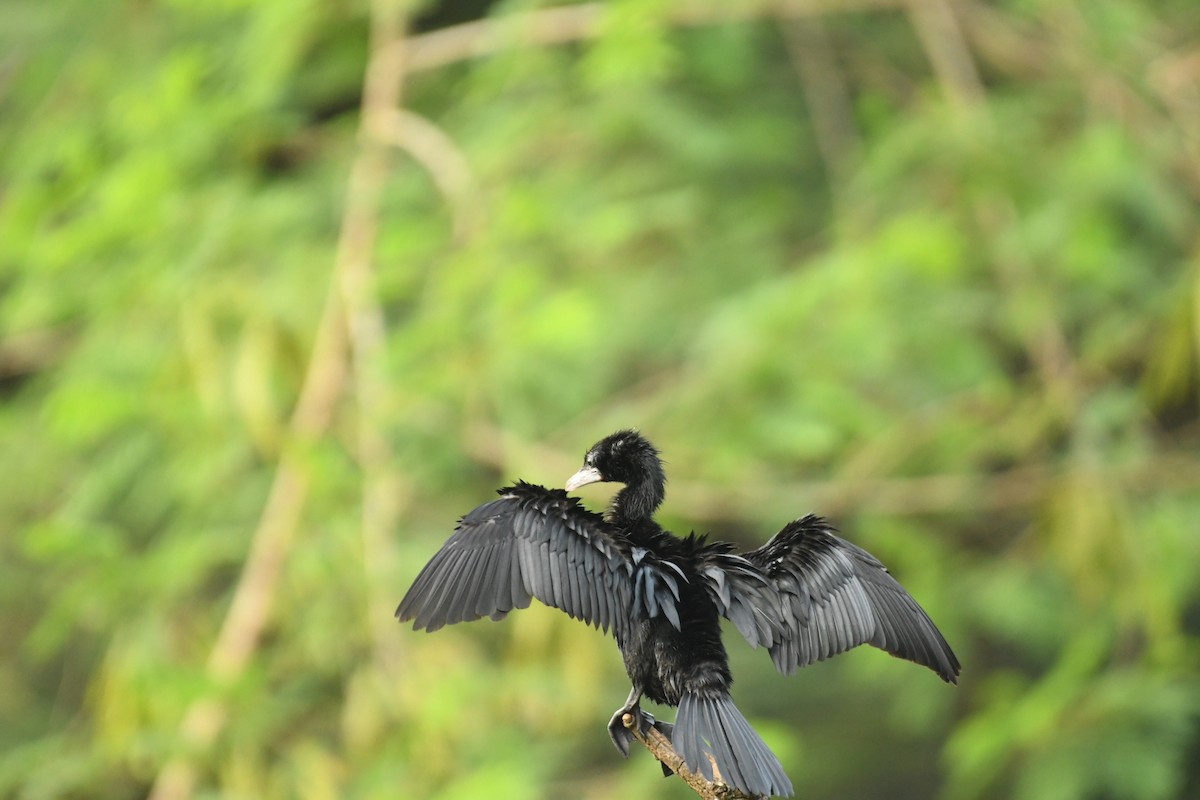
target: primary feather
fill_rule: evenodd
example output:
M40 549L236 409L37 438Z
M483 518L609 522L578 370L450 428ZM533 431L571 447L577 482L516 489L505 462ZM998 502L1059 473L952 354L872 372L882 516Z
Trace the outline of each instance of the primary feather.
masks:
M532 598L619 637L634 617L654 618L663 613L677 628L680 569L643 550L640 554L618 530L561 490L552 490L521 482L499 490L500 498L477 507L463 517L452 535L419 574L395 614L400 620L415 620L414 628L435 631L444 625L504 615L514 608L527 608Z

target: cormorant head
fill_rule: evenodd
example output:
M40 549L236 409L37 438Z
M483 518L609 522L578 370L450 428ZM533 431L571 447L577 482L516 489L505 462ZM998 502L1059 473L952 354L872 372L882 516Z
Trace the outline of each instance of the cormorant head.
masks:
M597 482L620 482L630 488L650 490L661 499L665 483L665 478L658 450L635 430L627 429L611 434L593 445L585 455L583 467L566 482L566 490L571 491L581 486Z

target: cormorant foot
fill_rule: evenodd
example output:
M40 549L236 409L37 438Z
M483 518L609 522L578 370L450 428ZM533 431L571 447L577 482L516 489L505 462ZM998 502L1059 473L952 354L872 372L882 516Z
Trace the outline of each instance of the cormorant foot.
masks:
M608 725L608 732L614 745L624 758L629 758L630 746L633 736L629 729L624 724L623 718L626 713L631 713L631 709L621 708L614 713Z
M641 710L636 704L631 707L623 707L615 712L610 721L608 727L609 733L614 745L623 756L627 758L630 751L630 744L634 738L630 729L625 723L624 719L627 714L634 716L638 729L643 735L647 734L651 727L657 728L661 732L669 739L673 728L672 724L659 722L650 714Z

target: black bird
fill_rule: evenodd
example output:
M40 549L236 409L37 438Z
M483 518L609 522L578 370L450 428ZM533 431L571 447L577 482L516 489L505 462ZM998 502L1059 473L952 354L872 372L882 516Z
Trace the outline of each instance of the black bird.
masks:
M661 528L651 517L664 499L665 478L658 450L635 430L621 430L601 440L586 453L582 468L565 483L567 492L599 480L624 483L604 517L587 510L565 492L521 482L499 490L500 498L473 509L420 573L399 606L395 616L431 632L447 625L488 616L496 620L536 599L615 635L633 690L609 723L609 734L622 755L628 755L631 736L621 718L631 712L643 732L653 725L667 734L691 770L753 795L790 795L793 788L778 759L746 721L730 698L731 677L718 619L727 617L752 647L766 646L778 670L785 673L867 643L931 669L947 682L956 683L961 664L929 617L872 554L836 536L828 522L813 514L789 523L762 548L736 555L732 545L692 534L680 539ZM641 697L679 708L673 728L638 708Z

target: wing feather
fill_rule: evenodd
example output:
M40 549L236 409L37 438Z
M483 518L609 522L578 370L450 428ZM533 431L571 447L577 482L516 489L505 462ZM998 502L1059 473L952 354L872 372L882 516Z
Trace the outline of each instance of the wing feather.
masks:
M776 621L781 617L778 594L758 568L741 556L730 553L731 545L719 542L707 545L693 535L686 541L695 554L696 571L719 613L731 621L751 646L769 645L782 635L782 630Z
M763 547L741 555L730 553L728 544L695 542L698 572L719 612L731 621L751 646L766 645L776 667L784 674L863 644L870 644L897 656L928 667L948 682L956 682L961 665L931 619L873 555L833 534L833 528L822 518L810 515L787 525Z
M781 672L790 673L805 665L834 656L864 643L930 668L948 682L956 682L961 665L931 619L872 554L834 535L832 527L822 518L810 515L789 524L760 549L743 554L746 561L754 565L777 595L775 606L760 609L774 624L775 637L767 643L773 661ZM765 594L759 588L751 596L757 598ZM747 636L752 645L759 643Z
M445 625L489 616L497 620L513 609L527 607L533 598L621 638L632 620L662 614L679 629L679 582L687 579L677 565L644 552L634 559L634 549L620 531L561 491L520 483L500 490L501 498L481 505L464 516L449 539L420 572L395 613L401 621L413 621L416 629L436 630Z

